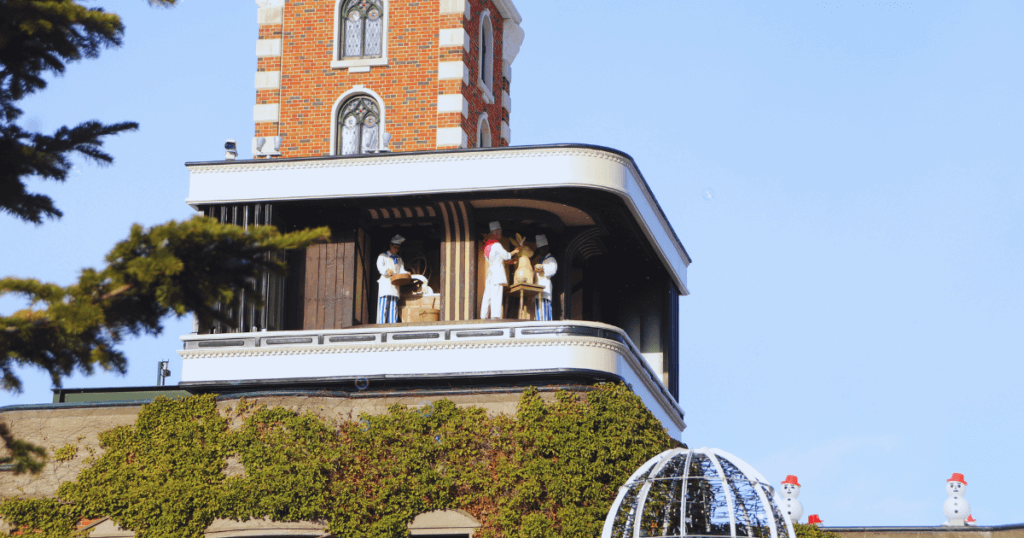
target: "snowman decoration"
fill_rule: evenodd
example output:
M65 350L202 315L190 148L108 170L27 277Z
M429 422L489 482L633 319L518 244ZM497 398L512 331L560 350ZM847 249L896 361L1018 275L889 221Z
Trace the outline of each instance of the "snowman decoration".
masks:
M967 483L962 473L953 473L951 477L947 481L946 489L948 497L943 505L943 512L947 519L946 525L951 526L966 526L966 520L970 515L971 510L968 502L964 497Z
M782 483L782 488L783 508L793 524L797 524L803 513L802 503L797 499L799 495L801 487L795 475L788 475Z

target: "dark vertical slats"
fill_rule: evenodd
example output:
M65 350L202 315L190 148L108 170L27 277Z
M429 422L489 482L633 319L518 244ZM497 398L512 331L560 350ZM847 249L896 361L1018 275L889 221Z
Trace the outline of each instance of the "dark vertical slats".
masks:
M307 271L306 266L307 251L299 250L292 250L287 253L287 259L289 267L289 272L284 287L284 296L286 303L286 317L283 321L282 328L288 330L302 329L305 325L304 316L306 301L305 297L306 291L305 280Z
M453 241L454 234L452 229L453 223L445 202L438 202L436 211L440 214L445 235L441 244L439 266L440 264L440 303L441 319L446 321L458 317L452 312L454 292L453 288L454 278L453 271L455 255Z
M305 270L305 297L303 315L303 329L314 329L318 327L317 313L318 299L318 279L320 260L320 245L313 245L306 249Z
M359 294L355 304L358 309L359 323L367 324L371 323L370 310L371 303L374 303L374 296L371 291L370 281L371 269L371 258L369 254L371 251L371 246L369 237L363 229L359 229L358 255L362 258L357 262L358 264L357 283Z
M327 244L317 245L320 251L317 269L318 273L317 277L318 281L317 292L318 307L316 311L317 319L315 328L324 328L324 321L325 317L324 306L324 300L325 279L327 272Z
M365 233L360 227L357 231L355 240L353 243L353 270L351 273L353 277L353 281L352 320L354 325L366 323L365 312L365 289L363 279L364 271Z
M355 257L355 245L354 238L348 238L339 248L340 259L338 261L338 275L336 283L336 304L337 320L334 328L343 328L352 326L353 318L354 279Z
M264 289L266 293L264 297L265 303L263 318L265 327L269 330L280 330L285 328L283 320L285 284L284 278L267 273L263 275ZM273 209L271 204L257 204L257 208L262 207L262 225L269 226L273 225L272 219ZM282 259L285 255L284 251L270 254L274 259Z
M477 236L475 232L476 225L472 210L467 207L467 202L460 202L460 208L463 214L465 230L465 238L469 247L464 249L466 271L463 279L464 292L468 299L468 305L461 319L474 319L477 308L477 276L478 272L477 257Z
M229 323L214 322L212 326L199 328L203 332L229 332L257 330L263 329L274 330L284 329L284 311L286 307L284 294L285 282L284 278L265 272L247 281L248 285L239 291L241 305L236 309L227 310L226 306L219 303L214 307L228 315ZM242 227L246 232L251 227L273 225L272 203L263 204L226 204L206 206L200 209L203 215L214 219L223 224L230 224ZM281 259L286 255L282 252L265 254L268 260ZM299 319L304 305L300 304L292 318ZM296 295L301 299L304 295L302 286L298 286ZM261 297L264 303L261 308L254 300ZM304 259L300 257L295 265L303 265Z
M338 243L331 243L323 245L325 253L323 264L323 271L321 274L322 284L320 287L320 291L322 318L319 328L330 329L335 328L335 307L337 300L336 294L337 290L338 256Z

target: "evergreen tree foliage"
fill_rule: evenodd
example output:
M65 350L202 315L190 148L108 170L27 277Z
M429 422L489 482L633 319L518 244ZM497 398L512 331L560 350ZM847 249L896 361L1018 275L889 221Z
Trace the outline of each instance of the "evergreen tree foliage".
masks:
M89 374L97 367L123 373L128 359L116 348L126 335L160 334L164 316L193 313L203 322L226 320L215 305L238 308L243 295L235 292L264 272L283 274L286 266L269 253L303 247L330 236L327 228L282 234L267 225L246 230L201 216L185 222L172 222L146 229L138 225L107 256L104 269L83 269L77 282L67 287L25 278L0 278L0 296L12 294L26 298L30 307L0 318L0 388L20 393L22 385L15 370L24 367L38 367L48 372L54 385L60 387L62 379L77 370ZM102 150L103 137L137 129L136 122L105 124L93 119L72 127L63 126L51 134L26 131L17 123L22 114L18 101L46 87L45 75L61 75L69 62L97 57L102 48L120 46L125 29L119 17L102 9L85 7L74 0L0 0L0 212L34 224L63 216L50 197L29 191L25 181L31 178L64 182L71 168L71 156L77 154L97 164L110 164L114 158ZM42 469L46 451L15 439L5 425L0 422L0 464L15 463L15 473ZM243 297L246 303L262 304L263 299L251 290ZM148 0L152 6L171 6L177 0Z
M836 532L823 530L816 525L802 524L797 523L793 525L794 531L797 538L842 538L842 535Z
M77 153L94 162L104 164L112 163L112 157L102 150L102 137L136 129L139 124L132 122L105 124L92 119L73 127L62 126L50 135L25 131L16 123L23 111L16 105L18 101L46 87L45 74L62 75L67 63L86 58L96 58L103 47L115 47L121 44L124 28L118 15L96 8L87 8L72 0L5 0L0 3L0 163L0 210L21 219L38 224L45 218L59 218L62 214L49 196L28 192L24 179L31 177L61 182L65 181L71 168L70 155ZM149 0L153 5L172 5L177 0Z

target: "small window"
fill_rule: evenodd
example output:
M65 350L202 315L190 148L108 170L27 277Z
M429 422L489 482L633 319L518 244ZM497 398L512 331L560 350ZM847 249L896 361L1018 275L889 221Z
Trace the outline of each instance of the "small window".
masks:
M483 148L492 147L490 127L489 126L489 122L486 113L483 114L478 122L477 137L476 147Z
M340 17L343 22L340 26L341 35L338 40L343 44L340 59L378 58L382 56L382 46L384 30L384 10L380 0L346 0L341 5Z
M337 155L347 155L368 153L378 148L380 128L380 114L378 105L373 98L364 95L354 97L345 102L340 109L338 116L338 139Z
M484 12L481 17L480 46L479 62L480 76L480 81L485 88L493 95L494 58L493 53L494 45L492 24L488 12Z

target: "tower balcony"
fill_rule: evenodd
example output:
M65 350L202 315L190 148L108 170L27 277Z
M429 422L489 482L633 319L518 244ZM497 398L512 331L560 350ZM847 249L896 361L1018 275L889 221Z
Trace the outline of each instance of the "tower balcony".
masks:
M248 387L332 384L347 380L357 389L389 383L472 383L487 379L521 381L544 377L584 378L591 382L626 382L676 439L684 427L684 412L666 386L662 371L650 362L622 329L603 323L580 321L530 321L502 320L373 325L331 330L274 331L183 336L181 388L243 391Z
M646 390L669 430L682 427L679 399L679 298L688 294L686 276L689 257L631 156L599 146L567 144L299 158L187 163L190 179L188 203L205 215L243 227L273 225L284 231L323 226L331 228L331 242L277 254L288 263L287 277L266 276L253 284L267 300L264 308L224 312L230 322L194 327L194 334L185 336L183 383L227 383L240 380L376 376L431 376L532 375L537 372L600 372L606 379L627 381L637 390ZM532 297L508 289L499 320L481 320L489 262L485 255L491 222L498 221L503 231L502 244L509 253L521 241L539 249L541 234L548 244L534 258L520 257L519 266L532 270L544 255L558 261L550 291L552 321L538 321ZM400 251L406 270L417 276L418 288L401 292L398 324L379 325L378 302L379 260L396 234L405 238Z

